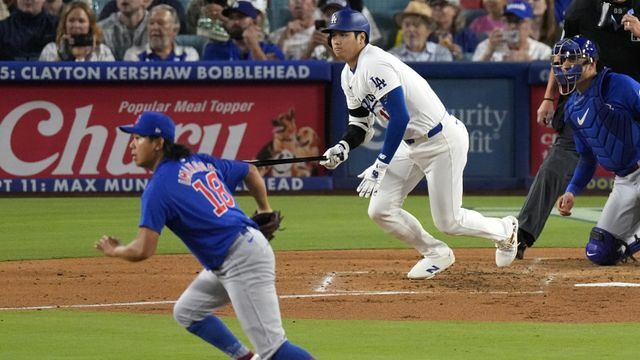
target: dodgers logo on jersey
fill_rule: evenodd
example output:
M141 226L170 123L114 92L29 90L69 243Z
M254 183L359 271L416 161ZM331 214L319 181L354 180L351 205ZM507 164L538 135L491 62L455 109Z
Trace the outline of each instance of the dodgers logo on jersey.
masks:
M370 77L370 79L373 83L375 87L379 90L380 90L387 86L387 85L385 80L378 77Z

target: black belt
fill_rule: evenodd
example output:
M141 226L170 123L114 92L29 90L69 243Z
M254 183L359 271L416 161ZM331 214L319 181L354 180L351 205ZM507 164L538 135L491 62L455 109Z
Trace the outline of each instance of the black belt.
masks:
M621 172L615 175L621 176L619 177L624 177L628 175L633 173L639 169L640 167L638 164L636 164L626 171Z
M427 138L431 138L436 135L442 131L443 127L442 123L440 122L433 128L428 132L426 136ZM406 143L410 145L414 143L417 139L408 139L403 141L407 142Z

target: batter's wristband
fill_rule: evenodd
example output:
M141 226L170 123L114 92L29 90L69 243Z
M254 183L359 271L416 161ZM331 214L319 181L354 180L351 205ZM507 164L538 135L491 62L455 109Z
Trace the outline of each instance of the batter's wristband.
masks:
M544 97L543 100L546 100L554 102L555 100L554 98L546 97Z
M344 141L348 144L350 150L354 149L364 142L366 131L358 126L352 125L348 125L345 133L342 139Z

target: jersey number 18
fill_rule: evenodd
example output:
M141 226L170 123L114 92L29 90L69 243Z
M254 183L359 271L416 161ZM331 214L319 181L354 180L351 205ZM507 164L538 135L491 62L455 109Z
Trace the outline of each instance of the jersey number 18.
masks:
M214 212L216 216L220 216L227 212L229 207L235 207L235 200L226 190L223 184L218 177L216 171L212 171L206 174L207 185L204 184L201 179L196 180L192 185L194 189L204 195L207 200L214 206Z

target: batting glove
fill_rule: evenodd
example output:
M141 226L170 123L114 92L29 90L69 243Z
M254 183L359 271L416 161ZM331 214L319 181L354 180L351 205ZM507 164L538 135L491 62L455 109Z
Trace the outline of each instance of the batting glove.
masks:
M378 158L375 163L364 171L357 177L363 179L356 191L358 192L360 197L369 198L377 193L381 182L386 172L388 165L380 160Z
M349 145L346 141L342 140L340 142L327 150L323 155L327 160L320 161L319 164L326 168L331 170L335 169L338 165L347 160L349 151Z

